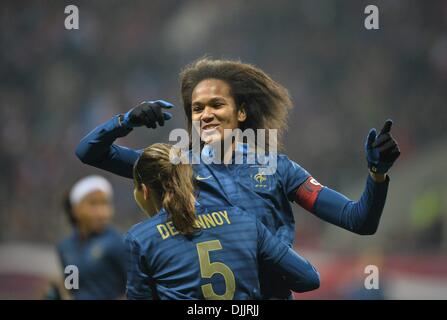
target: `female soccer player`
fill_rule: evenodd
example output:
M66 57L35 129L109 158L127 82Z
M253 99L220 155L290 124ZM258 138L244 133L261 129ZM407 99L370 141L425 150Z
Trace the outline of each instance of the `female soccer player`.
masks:
M144 221L131 228L126 237L129 253L127 285L127 295L130 299L262 299L259 285L258 270L258 261L268 265L278 274L283 275L291 289L298 292L313 290L319 287L319 275L312 265L275 237L254 217L245 213L236 207L224 206L205 208L194 200L193 173L191 166L186 164L174 164L169 160L172 146L165 144L155 144L145 149L135 164L133 171L135 199L143 211L153 218Z
M65 206L74 230L72 234L61 242L57 247L64 273L66 266L77 266L78 288L73 288L68 291L74 299L88 300L93 299L116 299L124 297L126 277L125 262L125 249L122 236L109 225L113 211L112 198L112 186L106 179L100 176L94 175L80 179L71 189L65 202ZM66 276L77 274L70 269Z
M277 154L277 171L272 175L258 176L263 165L241 164L218 165L201 162L193 165L199 192L198 201L207 206L226 204L236 206L255 216L278 238L289 245L293 244L295 223L290 202L295 202L325 221L361 235L370 235L376 232L385 202L389 183L388 171L400 154L397 144L390 132L392 121L387 121L378 136L375 129L370 130L365 143L365 150L369 171L364 191L359 201L353 201L333 190L320 184L303 168L283 154ZM286 89L274 81L261 70L250 65L235 61L202 59L187 67L181 74L181 88L184 107L190 130L194 121L200 121L200 128L206 133L207 143L213 144L215 139L225 139L224 129L278 129L280 138L286 123L288 111L291 107L291 101ZM113 144L114 140L127 135L136 127L143 126L154 128L172 117L165 109L173 108L172 104L160 100L145 102L99 126L82 139L75 152L82 162L132 179L132 168L141 152ZM284 298L289 296L289 291L281 285L281 280L270 277L262 280L264 297ZM250 155L246 148L239 149L232 145L234 155L239 152L246 158Z

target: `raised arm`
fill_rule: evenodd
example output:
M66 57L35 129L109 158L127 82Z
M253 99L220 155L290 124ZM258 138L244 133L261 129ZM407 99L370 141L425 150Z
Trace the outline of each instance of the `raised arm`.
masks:
M377 230L385 203L389 184L389 178L386 174L395 161L399 157L400 152L396 142L390 133L392 121L387 119L383 128L378 136L376 136L376 130L372 129L368 135L365 146L370 173L368 176L365 188L361 197L358 201L354 201L331 189L323 186L310 176L294 191L290 197L300 205L320 218L326 221L350 231L362 235L369 235L374 234Z
M142 151L123 147L113 143L118 138L123 137L130 133L134 127L143 126L150 128L156 128L157 124L163 126L165 120L169 120L172 116L170 113L162 111L163 108L173 108L172 104L161 100L144 102L129 111L124 115L117 115L105 123L97 127L82 139L76 149L76 155L83 163L108 171L127 178L132 178L132 171L134 163Z
M389 182L389 177L383 182L375 182L371 176L368 176L365 188L361 197L358 201L354 201L339 193L327 187L322 186L311 177L298 189L297 194L298 202L305 208L320 218L335 225L355 233L362 235L373 235L377 230L385 203Z

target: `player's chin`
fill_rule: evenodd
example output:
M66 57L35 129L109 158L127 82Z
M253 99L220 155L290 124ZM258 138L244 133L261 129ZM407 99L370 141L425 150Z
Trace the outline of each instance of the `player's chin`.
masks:
M202 133L201 138L202 141L206 144L214 144L221 141L222 139L222 135L217 131L216 131L212 133Z
M104 231L107 227L108 225L108 221L100 221L102 222L97 222L93 227L95 233L100 233Z

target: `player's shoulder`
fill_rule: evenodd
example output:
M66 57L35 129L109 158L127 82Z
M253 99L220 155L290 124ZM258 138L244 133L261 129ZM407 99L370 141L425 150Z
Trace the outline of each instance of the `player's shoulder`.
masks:
M241 208L237 207L230 207L229 210L231 210L231 214L235 216L245 220L256 221L256 218L251 214Z
M278 153L277 155L277 159L278 163L284 164L287 165L296 164L294 165L300 166L296 161L292 159L286 154L282 153Z
M234 223L242 223L246 224L255 225L257 220L254 216L241 208L233 206L223 208L224 212L227 212L229 220L233 222Z
M288 155L282 153L277 155L277 167L279 172L282 176L286 176L290 174L292 172L294 172L294 174L301 174L306 175L308 174L306 170L298 163L294 160L290 159Z
M242 209L238 207L229 205L216 205L208 206L210 205L204 206L200 205L200 209L196 211L199 215L201 214L210 213L218 211L224 211L228 213L226 214L233 215L244 215L245 211Z
M290 158L287 154L281 153L269 153L263 156L258 156L257 160L261 162L261 159L265 159L262 161L265 162L269 164L270 165L275 162L278 166L280 168L287 168L291 166L294 166L300 168L302 167L294 160Z
M71 234L61 240L57 245L57 249L61 251L66 250L74 246L77 241L77 236L76 231L73 231Z
M156 233L156 226L162 223L166 222L167 216L165 212L162 212L151 218L146 218L146 219L132 226L128 231L125 236L126 239L135 241L140 242L146 242L150 240Z
M102 244L103 246L109 250L109 252L112 252L117 250L121 250L124 246L123 235L116 229L112 227L109 227L103 231L99 239L98 239Z
M103 233L103 237L113 240L117 240L122 239L122 235L118 230L113 227L109 227L105 229Z
M212 220L213 229L206 226L198 239L199 240L209 237L219 239L223 242L238 243L245 243L245 246L250 246L249 243L256 242L257 234L256 218L251 214L238 207L230 206L214 206L212 207L207 207L206 211L200 214L198 218L202 223Z

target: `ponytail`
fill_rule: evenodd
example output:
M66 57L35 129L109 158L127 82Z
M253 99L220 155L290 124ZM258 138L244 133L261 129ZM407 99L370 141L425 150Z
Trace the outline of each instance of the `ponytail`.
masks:
M143 183L156 193L161 206L166 210L176 230L183 235L190 236L197 231L198 227L196 223L194 190L192 168L190 164L173 164L170 160L170 154L172 146L167 144L158 143L152 145L145 149L134 167L134 179L137 186Z

